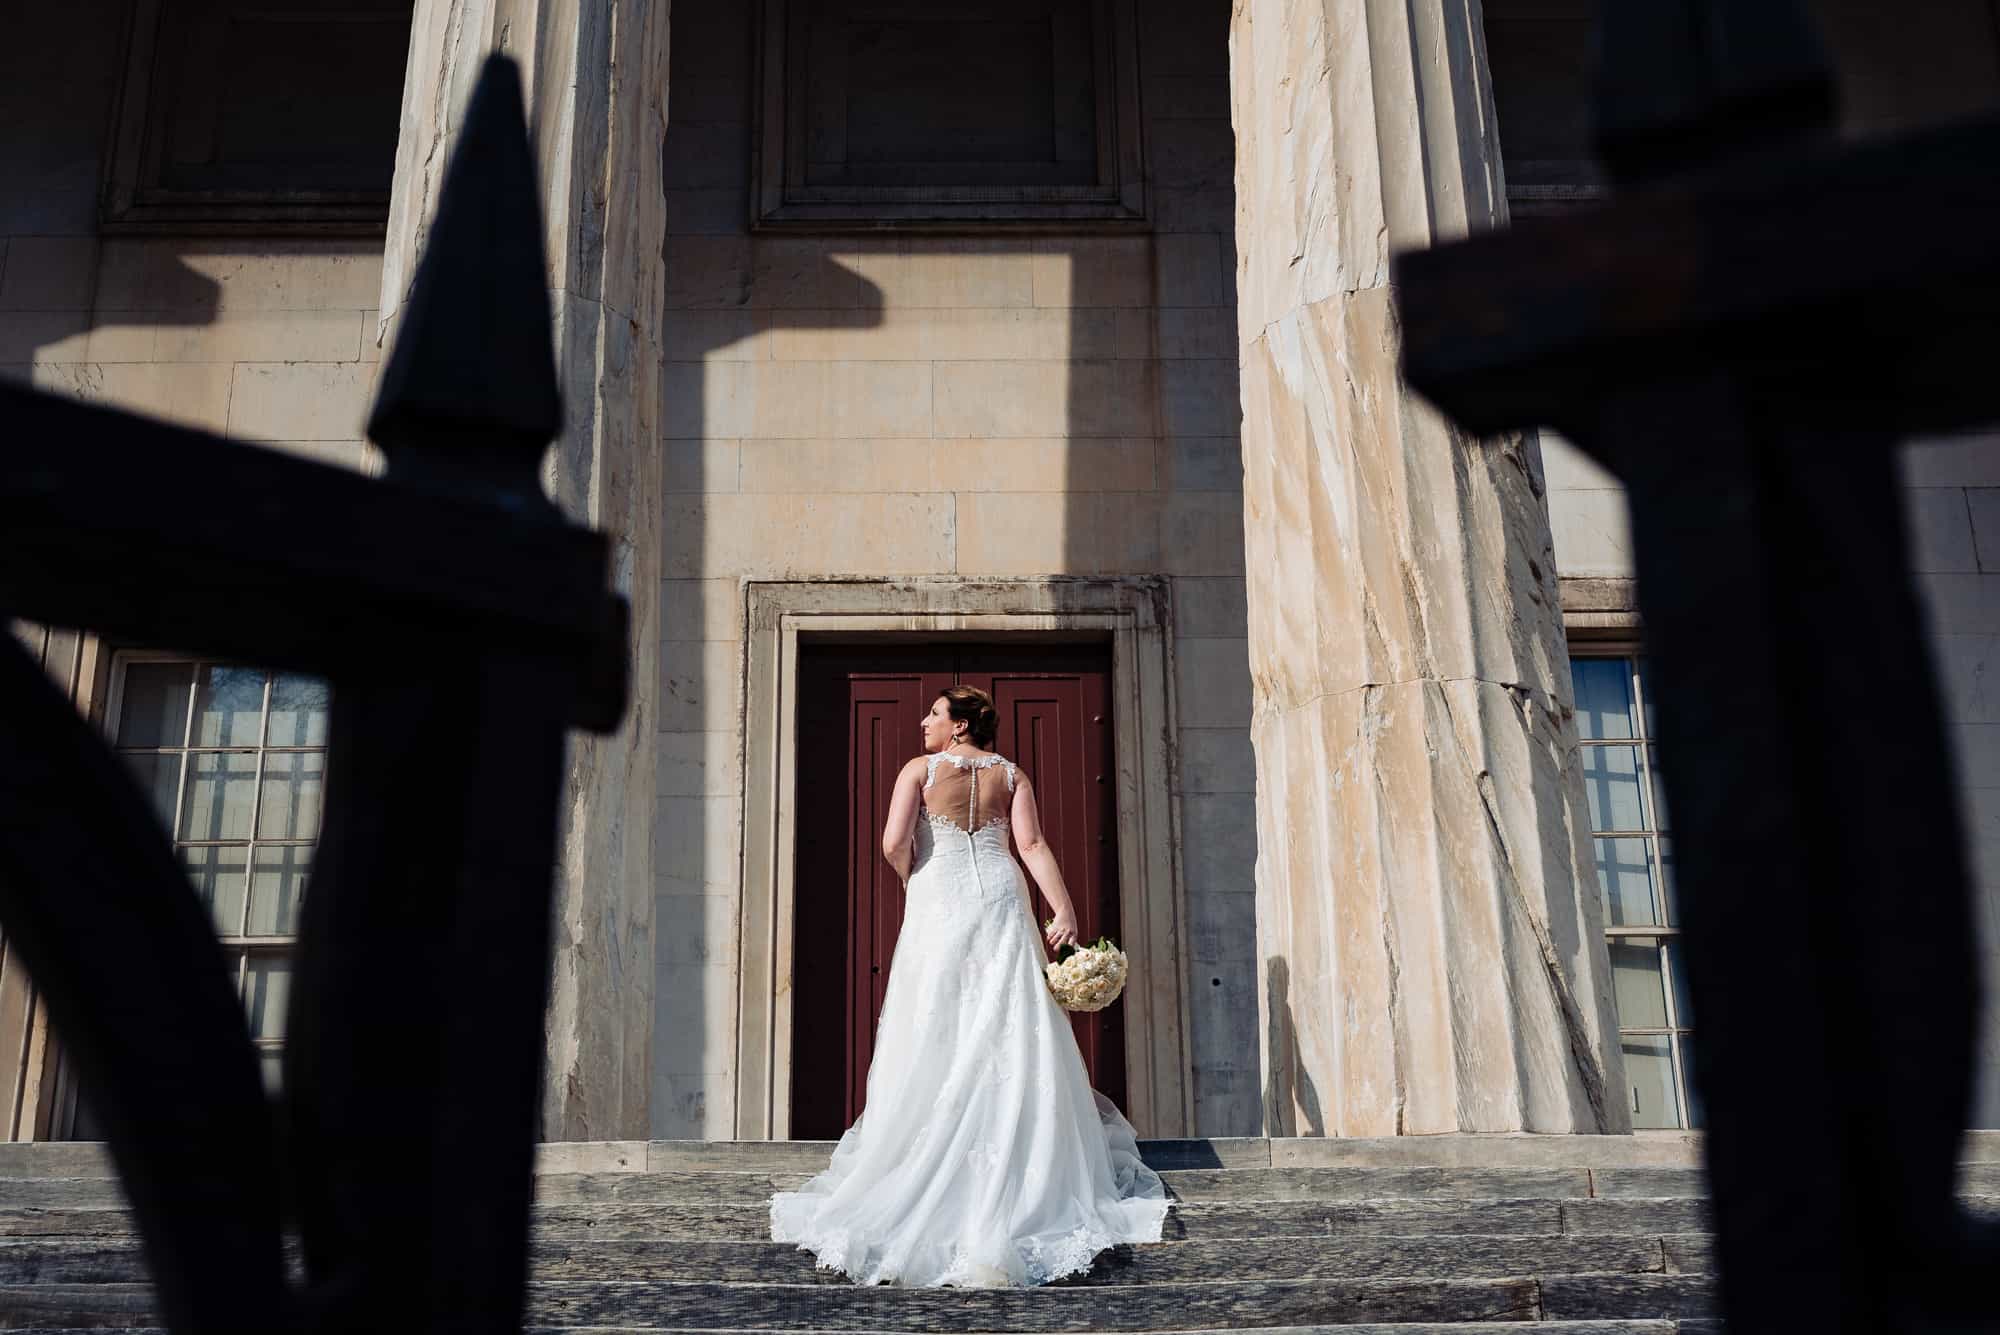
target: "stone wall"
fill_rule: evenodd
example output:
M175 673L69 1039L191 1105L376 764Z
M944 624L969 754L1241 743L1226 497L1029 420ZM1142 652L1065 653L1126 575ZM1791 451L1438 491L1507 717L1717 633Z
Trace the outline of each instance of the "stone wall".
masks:
M29 6L8 15L0 48L0 172L10 186L0 197L0 373L53 390L279 446L331 462L366 468L371 452L361 437L377 361L371 338L382 251L379 241L98 237L97 197L122 69L125 5L105 0L57 8Z
M1251 795L1235 368L1225 5L1207 0L1148 6L1141 49L1154 226L1150 235L783 236L748 232L752 36L749 7L720 0L681 0L676 6L668 181L665 585L661 648L658 951L653 1134L731 1135L745 732L776 726L744 706L743 582L766 579L1163 574L1172 577L1179 718L1175 738L1187 897L1196 1129L1217 1135L1255 1131Z

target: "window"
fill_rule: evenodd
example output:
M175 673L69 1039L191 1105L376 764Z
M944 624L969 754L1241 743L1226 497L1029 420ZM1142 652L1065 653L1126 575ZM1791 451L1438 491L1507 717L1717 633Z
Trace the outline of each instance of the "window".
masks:
M380 232L386 222L414 0L137 0L131 25L128 64L104 198L103 223L109 230Z
M195 891L211 913L225 950L270 1087L278 1082L298 913L319 828L327 745L329 690L318 679L210 662L124 654L115 662L110 715L115 722L114 745L151 796Z
M1504 164L1510 216L1517 219L1554 215L1603 195L1603 181L1592 140L1592 34L1596 7L1592 0L1489 0L1484 9L1484 28Z
M1571 658L1585 786L1593 837L1593 859L1601 896L1634 1126L1649 1129L1699 1125L1699 1108L1689 1085L1690 1020L1674 890L1671 828L1662 797L1643 658L1630 654L1585 652Z
M997 222L1138 222L1144 218L1133 0L765 0L755 223L760 227Z

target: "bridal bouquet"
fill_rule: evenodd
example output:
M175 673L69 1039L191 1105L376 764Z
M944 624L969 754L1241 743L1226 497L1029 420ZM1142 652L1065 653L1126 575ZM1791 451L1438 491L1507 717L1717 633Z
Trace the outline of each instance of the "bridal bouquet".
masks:
M1059 950L1056 961L1045 964L1045 973L1053 996L1065 1010L1082 1012L1097 1012L1112 1004L1120 994L1127 978L1129 963L1126 954L1107 938L1101 937L1094 946L1066 945Z

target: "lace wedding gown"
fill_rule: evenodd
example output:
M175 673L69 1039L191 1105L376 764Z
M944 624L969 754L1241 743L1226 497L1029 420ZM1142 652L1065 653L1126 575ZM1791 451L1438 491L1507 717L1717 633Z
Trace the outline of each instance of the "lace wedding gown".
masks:
M816 1253L820 1267L840 1270L857 1283L978 1286L1038 1284L1087 1269L1100 1251L1118 1244L1158 1241L1168 1205L1161 1179L1141 1162L1133 1129L1112 1104L1091 1088L1067 1017L1046 990L1041 943L1024 874L1009 850L1008 829L1016 768L998 756L972 758L930 756L902 924L878 1027L864 1113L842 1137L825 1172L771 1201L772 1238Z

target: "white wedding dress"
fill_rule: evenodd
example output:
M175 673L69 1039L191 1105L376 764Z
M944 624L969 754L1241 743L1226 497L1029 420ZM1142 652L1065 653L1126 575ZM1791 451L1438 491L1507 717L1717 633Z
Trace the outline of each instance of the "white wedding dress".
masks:
M1025 876L1010 852L1008 830L1016 769L997 755L967 759L941 754L930 757L902 923L877 1032L864 1112L840 1140L827 1171L771 1200L772 1238L816 1253L820 1268L838 1269L860 1284L988 1286L1039 1284L1087 1269L1100 1251L1115 1245L1159 1240L1168 1204L1161 1178L1141 1162L1133 1129L1112 1104L1091 1088L1067 1017L1046 989L1043 953Z

